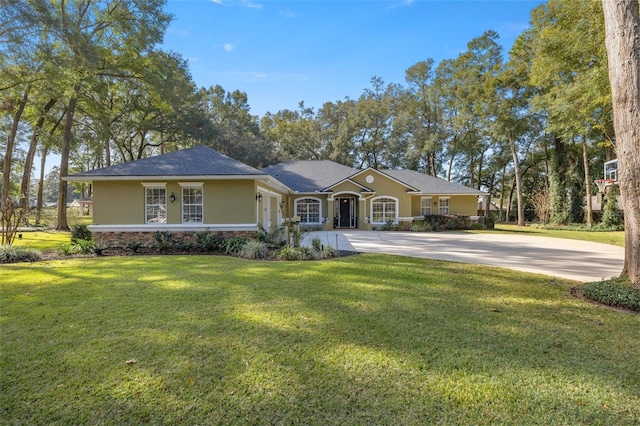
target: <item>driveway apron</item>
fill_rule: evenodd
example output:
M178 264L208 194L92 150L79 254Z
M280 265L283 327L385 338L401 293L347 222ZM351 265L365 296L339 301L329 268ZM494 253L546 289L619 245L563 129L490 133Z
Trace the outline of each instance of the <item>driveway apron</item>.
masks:
M596 281L619 275L622 271L624 260L624 248L605 244L566 239L533 236L502 234L476 234L460 232L416 233L410 232L356 231L318 231L308 233L305 237L304 244L309 245L312 237L319 237L324 244L328 244L340 250L348 250L360 252L379 253L497 266L520 271L536 273L584 282Z

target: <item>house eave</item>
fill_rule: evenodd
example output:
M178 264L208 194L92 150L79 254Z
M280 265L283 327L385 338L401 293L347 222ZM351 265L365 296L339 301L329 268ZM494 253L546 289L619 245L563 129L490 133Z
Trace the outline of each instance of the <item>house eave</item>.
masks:
M72 176L74 175L63 177L62 179L69 182L82 182L105 181L135 181L142 180L149 181L186 180L190 181L197 180L263 180L269 182L272 177L266 174L254 175L173 175L151 176Z
M465 195L470 196L486 196L490 194L480 191L476 193L459 193L437 192L412 192L411 195L430 196L461 196Z

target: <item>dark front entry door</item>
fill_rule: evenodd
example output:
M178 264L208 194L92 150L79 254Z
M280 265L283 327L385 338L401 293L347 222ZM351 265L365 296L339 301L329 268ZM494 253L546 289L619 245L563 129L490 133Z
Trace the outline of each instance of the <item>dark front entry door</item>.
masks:
M351 228L355 227L356 220L355 217L355 198L338 198L338 206L336 210L338 218L337 225L341 228Z

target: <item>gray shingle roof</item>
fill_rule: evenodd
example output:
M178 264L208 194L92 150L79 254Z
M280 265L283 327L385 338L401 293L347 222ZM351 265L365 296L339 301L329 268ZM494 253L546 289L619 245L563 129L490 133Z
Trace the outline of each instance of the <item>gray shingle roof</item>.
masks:
M322 191L341 181L349 178L361 171L328 160L312 161L289 161L266 167L263 171L271 175L290 188L297 192L317 192ZM480 195L486 194L481 191L411 170L378 170L381 172L425 194L455 195L459 194Z
M287 186L297 192L316 192L321 191L335 183L351 176L358 171L341 164L326 160L319 161L289 161L266 167L263 171L274 177Z
M259 175L265 175L265 173L252 167L231 158L211 148L204 146L196 146L196 147L107 167L70 175L71 178L124 177L137 177L144 176L148 177L191 176Z
M381 172L388 175L417 189L422 193L429 194L451 195L466 194L482 195L487 193L482 191L442 179L411 170L395 170L389 169L387 170L381 170Z

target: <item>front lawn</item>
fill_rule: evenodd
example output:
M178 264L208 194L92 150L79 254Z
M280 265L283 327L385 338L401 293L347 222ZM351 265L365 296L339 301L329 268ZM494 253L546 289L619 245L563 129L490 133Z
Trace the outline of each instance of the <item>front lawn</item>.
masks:
M9 424L419 424L637 424L640 420L640 316L621 313L573 298L569 291L574 282L489 267L379 255L357 255L329 261L307 262L264 262L217 256L111 257L0 265L0 423Z
M62 243L66 243L70 242L71 236L70 232L66 231L42 230L36 230L34 231L27 231L19 232L17 233L23 237L21 239L15 238L13 244L20 247L31 248L43 251L53 251L58 249Z

